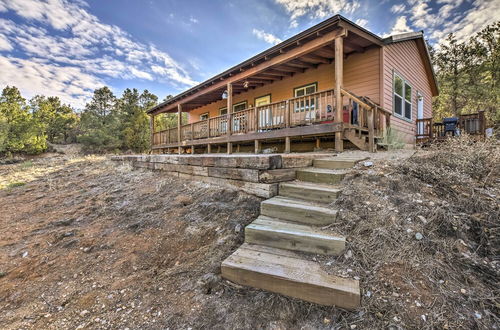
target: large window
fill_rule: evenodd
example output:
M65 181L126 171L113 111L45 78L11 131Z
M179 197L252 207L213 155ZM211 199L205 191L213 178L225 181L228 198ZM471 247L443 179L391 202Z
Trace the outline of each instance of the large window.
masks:
M393 88L394 93L393 100L393 110L396 115L404 118L410 120L412 119L412 88L410 84L401 77L398 74L394 73Z
M307 99L301 99L296 101L294 105L294 112L300 112L307 111L315 109L315 98L309 98ZM310 84L303 86L294 88L294 97L298 98L299 97L303 97L317 92L317 83L312 83L314 84Z

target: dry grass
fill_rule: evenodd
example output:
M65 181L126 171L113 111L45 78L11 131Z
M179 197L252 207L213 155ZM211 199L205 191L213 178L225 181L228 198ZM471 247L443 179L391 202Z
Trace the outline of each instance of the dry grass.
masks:
M500 211L498 202L499 190L499 167L500 147L496 141L476 142L467 137L461 137L427 150L421 150L403 162L393 162L377 163L373 169L356 171L347 181L346 189L336 205L342 208L340 225L341 231L349 237L353 258L336 260L343 266L352 268L354 273L361 277L364 291L363 308L366 317L359 323L377 328L391 325L416 328L491 328L499 324L499 264L498 259L500 244L498 237Z
M345 235L349 241L346 253L338 257L304 256L319 261L327 271L343 276L360 278L363 298L361 308L353 312L311 304L267 292L240 287L220 279L220 263L243 242L243 232L235 232L236 226L245 226L258 215L260 199L241 193L204 184L184 182L161 173L118 166L102 157L59 156L32 160L31 166L18 164L0 166L0 173L7 183L22 180L26 185L0 190L0 230L4 234L0 241L0 320L3 328L104 328L283 329L344 329L356 325L358 329L405 328L493 328L499 324L498 259L499 196L498 143L478 143L462 138L431 149L419 151L407 160L377 158L372 168L357 167L344 183L345 189L333 207L341 209L339 218L330 228ZM415 239L416 233L422 233L422 240Z

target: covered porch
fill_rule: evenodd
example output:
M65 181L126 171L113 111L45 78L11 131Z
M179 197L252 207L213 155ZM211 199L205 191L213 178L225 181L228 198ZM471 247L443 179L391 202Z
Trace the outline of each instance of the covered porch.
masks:
M254 153L260 153L262 141L284 141L284 152L291 152L290 143L294 139L322 137L334 140L335 151L343 151L345 139L363 150L376 151L376 137L382 137L390 122L390 112L385 110L369 98L356 95L344 87L344 61L353 55L380 49L382 42L380 38L340 17L333 18L294 37L167 101L150 110L152 151L159 153L172 152L183 153L186 148L194 153L197 147L208 153L213 152L212 147L224 145L227 153L233 153L233 144L248 143L254 144ZM324 89L306 95L280 99L271 103L250 105L239 111L233 111L234 99L236 95L286 79L292 80L310 70L321 68L332 70L331 75L334 82L333 88ZM189 112L218 101L225 98L227 113L185 124L181 122L182 112ZM155 130L154 117L160 113L177 113L177 126L159 131Z

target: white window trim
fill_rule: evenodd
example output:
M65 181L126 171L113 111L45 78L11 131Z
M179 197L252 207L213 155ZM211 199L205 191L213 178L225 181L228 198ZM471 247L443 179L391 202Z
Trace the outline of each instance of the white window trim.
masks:
M297 94L298 91L303 90L304 90L304 96L311 95L309 94L305 95L305 90L309 87L314 86L315 88L315 92L311 94L313 94L317 92L317 83L311 83L311 84L295 88L294 89L294 97L298 97Z
M233 112L235 112L236 105L237 106L238 106L242 104L245 104L245 108L244 111L247 107L247 101L245 100L246 101L242 101L235 104L233 104Z
M219 115L222 115L222 111L226 110L226 115L227 113L227 107L223 107L219 109Z
M408 82L403 76L394 70L393 69L392 86L392 108L394 116L395 116L406 121L412 122L413 120L413 85ZM405 91L405 84L410 86L411 90L410 110L410 118L405 117L405 103L407 102L405 96L404 97ZM396 76L400 78L403 82L403 96L396 94L395 90L394 81ZM395 94L402 98L402 113L401 115L396 113L395 111L394 96Z
M209 119L209 112L204 112L206 113L202 113L199 115L199 119L200 121ZM206 115L207 117L206 119L202 119L202 115L203 116Z

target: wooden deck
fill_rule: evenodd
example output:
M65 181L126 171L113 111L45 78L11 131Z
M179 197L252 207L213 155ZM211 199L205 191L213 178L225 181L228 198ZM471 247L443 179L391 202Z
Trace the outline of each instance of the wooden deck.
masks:
M434 122L432 118L424 118L416 120L416 143L426 143L444 140L451 136L455 136L450 132L446 132L444 123L440 122ZM468 114L458 116L458 122L457 127L461 133L464 133L480 137L485 137L486 121L484 114L484 111L479 111L478 113Z
M180 153L183 147L206 146L208 154L212 145L221 144L228 144L228 153L232 152L232 143L255 142L255 153L259 152L259 141L285 139L285 152L290 152L290 138L294 137L315 136L330 136L347 131L350 133L342 137L353 141L354 144L364 150L373 150L376 136L382 136L384 131L389 125L389 118L391 113L366 99L354 95L348 91L342 90L342 122L336 121L337 98L335 91L331 89L300 97L294 98L219 116L196 122L179 126L162 131L154 132L152 138L152 149L169 153L171 148Z

